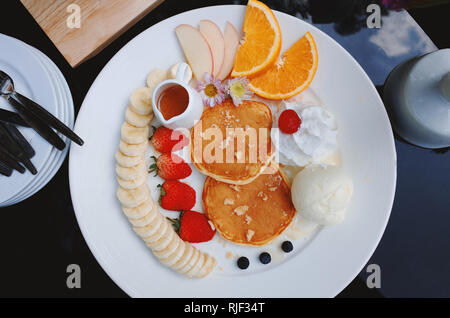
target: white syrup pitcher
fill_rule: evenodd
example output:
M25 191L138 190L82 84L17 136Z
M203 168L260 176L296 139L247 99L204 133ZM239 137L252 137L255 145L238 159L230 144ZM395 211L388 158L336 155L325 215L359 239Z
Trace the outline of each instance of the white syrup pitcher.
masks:
M191 76L191 71L189 67L186 63L180 63L178 67L175 79L166 80L157 85L153 92L152 99L154 114L162 124L162 125L171 129L182 128L190 129L201 116L204 108L201 96L194 88L189 85L189 80ZM160 108L161 94L166 90L176 85L180 86L188 93L188 102L184 112L168 119L164 118Z

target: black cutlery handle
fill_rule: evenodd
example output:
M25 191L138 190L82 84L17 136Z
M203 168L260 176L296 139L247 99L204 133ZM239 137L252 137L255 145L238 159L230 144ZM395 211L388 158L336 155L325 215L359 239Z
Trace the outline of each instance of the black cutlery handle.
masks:
M8 166L13 169L17 170L18 172L23 173L25 172L25 168L24 167L20 165L19 161L16 160L4 147L0 145L0 161L1 161Z
M24 105L26 107L37 116L41 118L44 121L48 122L50 126L51 126L59 132L67 137L76 143L81 146L84 144L84 141L77 135L68 127L57 118L37 103L30 99L24 96L19 93L15 92L14 94L17 96L18 100L22 102Z
M33 175L37 174L37 170L28 157L25 153L23 149L14 139L9 132L8 128L9 124L0 123L0 142L9 153L13 156L15 160L22 162L25 166Z
M27 158L30 159L34 157L35 156L35 152L31 145L29 143L19 130L13 125L9 124L5 124L4 126L13 140L20 146L24 153Z
M0 110L0 120L1 122L10 123L25 127L29 127L29 126L18 114L7 110L1 109Z
M11 96L8 96L8 100L10 103L24 120L42 137L59 150L63 150L66 146L63 140L40 118L23 106L24 105Z
M0 162L0 174L8 177L11 176L13 169L7 165L5 164L1 161Z

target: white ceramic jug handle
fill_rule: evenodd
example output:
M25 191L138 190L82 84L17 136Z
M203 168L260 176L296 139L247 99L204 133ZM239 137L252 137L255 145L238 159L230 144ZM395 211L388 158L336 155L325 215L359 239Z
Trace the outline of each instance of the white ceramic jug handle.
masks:
M184 63L180 63L177 69L176 78L176 80L183 82L187 84L189 82L190 78L190 72L189 65L183 62Z

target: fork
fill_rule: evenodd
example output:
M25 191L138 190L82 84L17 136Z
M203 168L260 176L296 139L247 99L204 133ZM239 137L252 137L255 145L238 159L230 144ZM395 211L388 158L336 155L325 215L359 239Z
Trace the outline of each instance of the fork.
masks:
M2 71L0 71L0 94L11 103L22 118L44 138L60 150L64 149L65 145L62 147L63 142L50 128L44 129L43 124L50 126L70 139L79 145L83 145L84 141L68 127L44 108L35 102L15 91L13 81L9 75Z

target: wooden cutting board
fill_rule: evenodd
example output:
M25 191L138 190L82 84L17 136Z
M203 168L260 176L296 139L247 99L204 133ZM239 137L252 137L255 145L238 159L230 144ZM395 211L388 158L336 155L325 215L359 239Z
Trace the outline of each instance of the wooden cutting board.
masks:
M164 0L58 0L54 1L44 0L20 0L73 68L97 54L105 47Z

